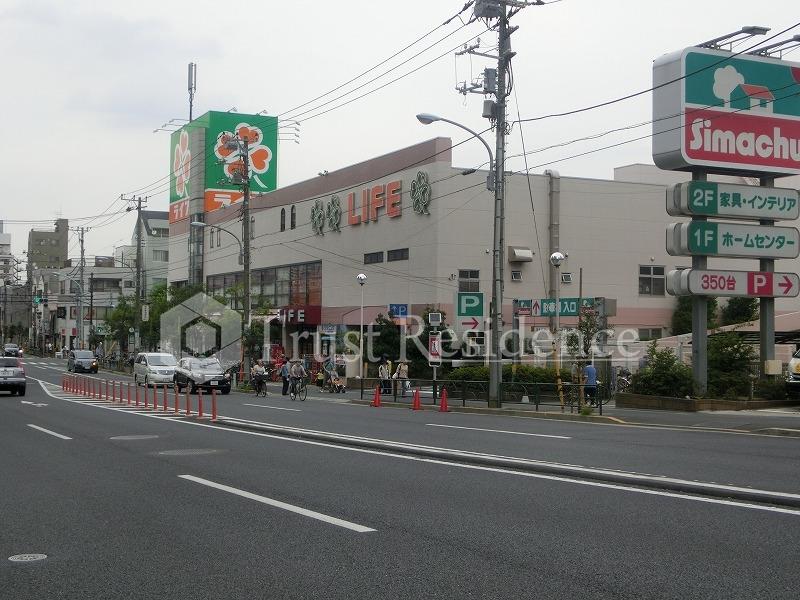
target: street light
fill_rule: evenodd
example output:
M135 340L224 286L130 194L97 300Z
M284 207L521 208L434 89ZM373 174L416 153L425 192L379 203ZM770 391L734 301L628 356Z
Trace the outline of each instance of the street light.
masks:
M498 407L500 400L500 384L502 376L502 365L500 345L501 337L501 322L503 295L503 230L504 224L503 205L504 199L503 172L502 165L495 165L494 155L488 143L476 132L462 124L430 113L421 113L415 116L421 123L427 125L437 121L445 122L460 128L470 133L483 144L489 155L489 171L486 182L487 190L494 192L495 198L493 220L493 275L491 312L490 317L491 323L492 359L489 366L489 407ZM498 176L500 181L498 186Z
M359 342L360 346L359 353L359 376L363 381L363 355L364 351L363 347L364 327L364 286L367 279L367 275L363 273L359 273L356 277L361 289L360 320L360 329Z
M554 361L556 373L557 385L562 411L564 410L563 391L562 383L560 373L560 285L561 281L559 268L566 259L566 255L560 251L556 251L551 254L549 259L551 264L557 271L555 279L555 333L553 345L554 347Z

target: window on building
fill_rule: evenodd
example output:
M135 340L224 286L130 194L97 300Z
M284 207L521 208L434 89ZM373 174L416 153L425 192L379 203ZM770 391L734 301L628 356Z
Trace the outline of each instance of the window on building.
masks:
M638 331L639 340L643 341L647 341L659 339L663 336L662 328L640 328Z
M214 248L214 228L209 228L209 246L210 248Z
M285 231L286 227L286 213L285 208L281 208L280 219L280 231Z
M169 228L168 228L155 227L151 229L153 237L169 237Z
M167 281L166 278L153 278L153 286L166 286Z
M125 280L124 283L124 287L127 288L134 288L135 286L135 282L131 280Z
M169 258L168 254L168 250L161 250L153 249L153 260L160 262L168 262Z
M464 269L460 269L458 273L458 292L476 292L480 291L480 287L479 270Z
M639 295L663 296L665 293L665 267L653 265L639 265Z
M409 259L409 248L403 248L399 249L391 250L387 251L387 262L400 261Z
M375 252L369 253L364 254L364 264L371 264L382 263L384 260L384 255L383 250L379 252Z
M296 208L294 205L291 207L290 218L290 228L295 230L296 226Z

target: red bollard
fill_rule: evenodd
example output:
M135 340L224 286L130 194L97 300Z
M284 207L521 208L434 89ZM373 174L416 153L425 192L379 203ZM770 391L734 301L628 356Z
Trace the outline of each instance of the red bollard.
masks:
M105 399L108 400L109 398L109 382L107 379L105 382Z
M131 405L131 384L129 381L127 384L127 405Z
M449 412L448 404L447 399L447 389L443 388L442 390L440 403L439 412Z
M167 386L163 384L162 388L163 406L163 410L165 413L168 409L167 394Z
M198 387L198 419L202 419L203 417L203 400L202 389Z
M420 388L418 388L414 391L413 396L412 405L411 409L416 411L422 409L421 404L420 392Z
M217 399L216 390L212 388L212 422L216 422L217 420Z
M190 416L190 393L188 385L187 388L185 398L186 399L185 412L186 416Z
M177 385L174 388L174 413L177 414L179 413L179 393Z
M134 393L135 391L135 405L137 408L140 404L139 391L139 387L137 382L135 385Z
M381 391L379 386L376 386L375 389L374 396L372 402L371 401L370 406L375 407L380 407L381 405Z

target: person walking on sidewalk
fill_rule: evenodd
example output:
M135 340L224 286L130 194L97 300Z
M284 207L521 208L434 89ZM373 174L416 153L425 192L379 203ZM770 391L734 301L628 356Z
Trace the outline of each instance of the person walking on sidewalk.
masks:
M289 375L289 370L290 368L289 363L285 356L283 358L283 363L280 369L280 373L282 380L282 395L285 396L288 394L290 380Z
M405 397L405 392L407 388L408 384L408 363L404 360L400 360L397 365L397 367L393 377L396 380L401 392L401 397Z
M391 393L391 383L390 378L389 367L384 356L379 364L378 371L378 377L380 380L381 393L386 394Z

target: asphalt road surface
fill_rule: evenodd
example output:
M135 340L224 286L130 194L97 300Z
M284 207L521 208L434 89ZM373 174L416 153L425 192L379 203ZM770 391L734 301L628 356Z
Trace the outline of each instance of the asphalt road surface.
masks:
M591 469L606 469L800 494L800 439L715 431L604 425L366 407L321 400L291 403L287 398L233 393L219 399L219 412L232 418L331 433L586 467L586 477L567 477L382 451L218 425L173 413L171 394L167 412L89 399L60 390L63 361L28 360L28 394L23 398L0 394L0 474L3 484L0 505L0 598L797 598L800 508L608 483L592 478ZM38 553L48 556L44 560L12 562L7 557Z

